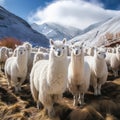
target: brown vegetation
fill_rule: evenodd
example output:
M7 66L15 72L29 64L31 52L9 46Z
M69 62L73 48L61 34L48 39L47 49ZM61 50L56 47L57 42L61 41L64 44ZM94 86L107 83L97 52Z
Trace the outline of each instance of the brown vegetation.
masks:
M30 90L29 83L24 83L22 87L22 91L18 94L15 94L14 89L8 89L6 81L6 78L2 72L0 72L0 120L120 120L120 79L110 80L112 81L107 81L105 85L102 88L102 96L95 96L93 95L93 91L92 87L86 95L85 94L85 99L86 105L83 107L73 107L72 105L73 101L72 96L69 92L65 92L64 95L64 96L60 104L55 103L54 107L57 115L56 118L52 119L49 118L46 114L44 109L42 110L38 110L36 107L36 105L32 98Z
M15 49L15 45L21 45L22 43L22 42L14 38L8 37L9 38L4 38L0 40L0 46L5 46L9 48Z

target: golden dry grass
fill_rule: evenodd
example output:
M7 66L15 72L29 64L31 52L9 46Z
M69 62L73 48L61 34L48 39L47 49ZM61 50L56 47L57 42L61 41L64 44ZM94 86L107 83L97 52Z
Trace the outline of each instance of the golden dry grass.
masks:
M90 90L85 96L86 105L83 107L82 108L78 106L79 107L73 107L72 105L73 101L72 96L68 91L65 93L64 92L64 96L62 100L58 105L57 102L54 106L56 114L57 115L56 118L52 119L47 116L44 109L42 110L38 110L36 107L36 105L32 98L30 90L29 83L24 83L22 87L22 91L18 94L15 94L13 89L9 89L7 86L6 79L5 75L1 72L0 73L0 120L120 120L120 79L111 80L106 82L105 85L102 86L102 96L97 96L97 97L93 95L93 89L90 89Z

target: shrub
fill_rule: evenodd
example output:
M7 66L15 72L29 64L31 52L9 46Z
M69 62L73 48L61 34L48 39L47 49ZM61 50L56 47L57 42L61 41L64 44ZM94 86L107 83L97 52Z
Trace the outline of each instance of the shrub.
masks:
M0 46L5 46L9 48L15 49L15 45L21 45L22 43L22 42L14 38L8 37L9 38L4 38L0 40Z

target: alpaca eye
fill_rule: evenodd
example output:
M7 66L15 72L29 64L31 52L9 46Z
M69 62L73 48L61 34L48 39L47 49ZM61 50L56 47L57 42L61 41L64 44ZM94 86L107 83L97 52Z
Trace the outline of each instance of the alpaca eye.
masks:
M52 48L55 49L55 47Z
M64 49L64 47L61 48Z

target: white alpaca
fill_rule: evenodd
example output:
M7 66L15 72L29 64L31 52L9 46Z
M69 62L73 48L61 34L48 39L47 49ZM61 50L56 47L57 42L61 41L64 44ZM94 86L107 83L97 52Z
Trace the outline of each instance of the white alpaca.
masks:
M107 79L108 73L107 67L105 59L105 52L101 51L96 51L94 56L86 56L85 59L89 64L91 69L91 85L93 86L94 90L94 95L101 95L101 86L105 83Z
M119 45L116 49L116 53L106 53L106 58L105 59L107 64L110 70L111 68L113 72L115 77L119 76L118 75L118 71L120 66L120 47Z
M37 105L40 101L42 103L47 111L49 116L52 117L55 115L54 108L53 109L53 104L62 97L62 93L66 90L67 82L68 68L67 51L65 44L65 40L61 41L55 41L50 40L51 50L50 48L49 60L41 60L36 63L33 67L30 76L30 81L31 91L34 99L37 103ZM38 104L37 106L39 106Z
M37 52L34 57L33 64L33 65L40 60L44 60L44 56L43 52Z
M74 101L73 105L76 106L78 105L78 103L81 105L85 104L84 103L84 95L88 90L90 82L90 75L91 73L90 68L87 62L84 62L84 53L83 48L80 44L80 46L76 44L74 44L73 46L72 44L71 50L72 48L71 55L71 60L69 65L68 74L68 87L69 89L72 93L74 97Z
M91 48L88 48L87 54L90 56L94 56L94 52L95 48L93 47L89 47Z
M4 47L1 47L0 50L0 60L1 70L4 70L4 65L6 61L9 56L8 55L8 48Z
M48 53L49 51L47 48L41 47L38 49L38 52Z
M12 81L15 87L15 91L17 92L21 90L21 86L25 79L27 74L27 52L26 48L22 46L18 46L16 49L16 57L12 57L8 58L5 64L5 73L8 79L8 86L12 86Z
M30 77L30 73L33 66L33 62L34 56L36 54L32 53L32 45L28 42L26 42L22 45L25 46L27 50L28 62L28 68L27 79L31 78Z
M108 49L107 47L107 53L113 53L113 48L109 47Z

